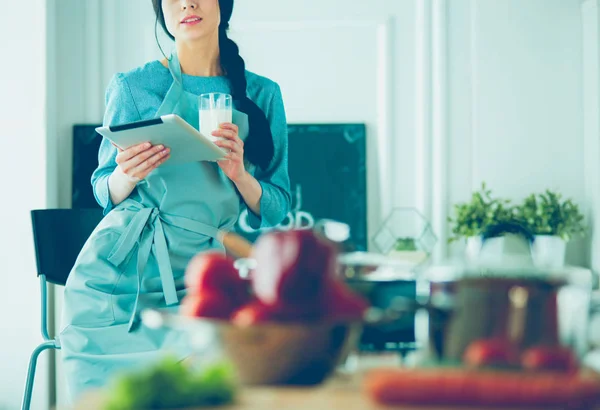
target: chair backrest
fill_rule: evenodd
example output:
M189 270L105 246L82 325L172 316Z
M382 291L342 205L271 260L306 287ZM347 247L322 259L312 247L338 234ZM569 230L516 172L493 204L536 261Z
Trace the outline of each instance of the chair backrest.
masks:
M64 285L73 266L84 244L103 217L103 209L97 208L95 209L57 209L35 210L31 211L32 224L38 276L42 274L46 276L46 281L60 285Z

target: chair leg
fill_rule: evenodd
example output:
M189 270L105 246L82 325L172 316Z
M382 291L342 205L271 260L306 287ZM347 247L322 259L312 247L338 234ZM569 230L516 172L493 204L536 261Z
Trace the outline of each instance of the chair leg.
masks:
M25 389L22 402L21 410L29 410L31 402L33 387L37 362L37 360L41 352L48 349L57 348L55 341L48 341L43 343L36 347L31 356L28 370Z

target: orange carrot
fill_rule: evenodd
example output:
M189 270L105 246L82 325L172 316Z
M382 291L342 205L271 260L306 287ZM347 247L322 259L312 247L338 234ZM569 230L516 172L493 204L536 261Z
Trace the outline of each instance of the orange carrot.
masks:
M530 406L547 408L556 407L566 410L589 410L600 403L600 381L578 375L571 375L556 373L538 373L475 371L464 369L421 369L413 370L391 369L372 370L364 379L364 388L368 396L378 403L392 405L480 405L511 406Z

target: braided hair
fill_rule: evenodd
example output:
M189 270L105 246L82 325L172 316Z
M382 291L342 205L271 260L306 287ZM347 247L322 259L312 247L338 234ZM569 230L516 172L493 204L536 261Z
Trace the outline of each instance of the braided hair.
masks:
M237 44L228 37L229 21L233 11L234 0L219 0L221 20L219 27L219 37L220 59L221 68L230 84L232 92L232 98L236 103L236 109L248 115L249 127L249 134L244 144L245 157L251 163L258 166L264 170L268 167L274 155L273 137L270 126L265 114L247 95L247 82L245 74L245 60L241 57ZM152 0L152 2L156 17L155 32L159 23L167 35L174 41L173 35L168 31L162 9L162 0Z

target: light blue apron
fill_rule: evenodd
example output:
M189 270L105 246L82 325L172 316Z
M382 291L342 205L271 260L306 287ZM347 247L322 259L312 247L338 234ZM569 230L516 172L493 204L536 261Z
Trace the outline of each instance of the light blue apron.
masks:
M240 213L240 198L233 183L225 176L216 163L198 162L181 165L166 166L167 162L138 184L131 196L113 209L101 222L83 248L70 275L65 288L60 338L64 369L72 399L77 397L86 389L103 387L119 372L132 370L151 363L162 353L168 352L182 358L191 354L186 339L179 333L163 329L153 330L141 325L137 320L139 310L145 306L176 309L181 299L185 296L184 273L187 263L197 252L224 248L216 239L217 229L230 229L235 223ZM197 128L198 124L198 96L183 90L180 65L175 52L169 62L169 68L174 80L155 116L175 113ZM234 110L234 122L247 129L247 116Z

